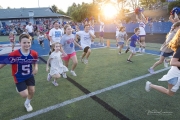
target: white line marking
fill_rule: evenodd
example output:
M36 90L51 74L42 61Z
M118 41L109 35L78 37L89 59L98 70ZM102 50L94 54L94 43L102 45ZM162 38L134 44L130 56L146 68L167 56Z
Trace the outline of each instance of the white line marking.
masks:
M153 75L149 73L150 74L148 74L138 77L128 80L124 82L119 83L115 85L113 85L109 87L99 90L95 91L85 95L83 95L79 97L71 99L55 105L39 110L38 111L27 114L14 119L12 120L19 120L31 118L38 115L54 110L61 107L65 106L69 104L74 103L76 102L90 97L104 92L117 88L121 86L127 85L128 84L142 79ZM168 70L171 67L167 67L169 68L166 68L156 71L155 74Z
M151 53L146 53L144 54L148 54L156 56L160 56L159 55Z
M157 57L159 58L155 58L155 60L159 60L161 58Z
M144 54L142 54L137 54L134 56L140 56Z

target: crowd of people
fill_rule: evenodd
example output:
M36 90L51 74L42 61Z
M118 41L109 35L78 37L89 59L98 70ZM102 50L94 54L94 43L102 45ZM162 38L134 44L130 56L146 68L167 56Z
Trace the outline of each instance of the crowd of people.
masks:
M48 82L53 78L52 83L54 86L58 86L58 80L61 76L67 79L66 72L68 72L69 61L72 60L72 66L70 72L73 76L77 76L75 70L78 62L75 50L75 45L84 51L83 52L81 58L81 63L88 64L88 60L91 54L91 44L95 44L94 40L96 37L94 31L94 19L84 20L84 30L80 31L77 24L72 23L68 23L64 25L60 25L58 21L53 22L53 25L48 26L45 30L37 31L30 22L25 27L23 33L19 37L19 41L21 48L14 51L15 39L14 35L16 34L13 28L9 35L9 39L12 44L12 51L8 56L15 57L13 56L20 57L25 63L18 62L12 65L12 73L17 90L22 97L26 99L24 103L25 108L29 112L33 110L33 108L30 103L33 97L35 90L35 82L34 75L36 75L38 71L38 63L37 65L38 53L30 48L34 41L34 33L38 32L37 33L37 39L39 44L44 48L43 43L44 39L48 39L51 48L49 53L49 57L46 64L47 78ZM152 88L161 92L169 95L173 95L179 88L180 82L179 75L180 77L180 61L179 63L180 55L180 20L176 14L169 17L173 25L170 31L167 36L166 40L160 49L161 53L160 60L156 62L153 66L147 70L152 74L154 73L154 68L158 65L164 62L166 65L166 68L170 60L170 63L173 67L168 71L167 75L164 76L159 80L164 81L168 81L168 89L161 86L155 85L148 81L146 83L145 90L148 91ZM131 52L127 60L128 63L132 63L133 56L137 53L146 53L145 47L146 47L145 41L146 33L145 28L148 23L148 19L144 17L143 13L141 11L140 14L136 14L136 18L139 23L139 27L134 29L134 35L128 38L125 27L120 22L114 21L116 25L116 42L119 49L118 54L121 55L122 53L122 49L126 43L127 48L125 53ZM105 24L103 20L99 15L98 20L100 24L99 33L99 41L96 45L105 46L104 42ZM140 47L136 52L136 43L139 43ZM166 59L166 57L170 56L173 55L171 60ZM0 68L2 68L7 64L0 64ZM28 58L28 62L26 62Z

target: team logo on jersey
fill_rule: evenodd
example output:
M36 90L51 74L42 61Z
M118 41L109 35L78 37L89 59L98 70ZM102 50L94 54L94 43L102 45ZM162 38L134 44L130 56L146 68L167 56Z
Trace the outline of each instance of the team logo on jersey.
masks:
M61 37L61 32L59 31L55 31L55 37Z

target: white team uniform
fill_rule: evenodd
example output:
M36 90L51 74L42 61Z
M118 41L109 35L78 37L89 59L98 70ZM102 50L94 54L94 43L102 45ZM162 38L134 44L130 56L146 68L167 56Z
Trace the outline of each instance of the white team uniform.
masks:
M139 33L140 37L142 35L146 35L145 29L145 25L146 26L144 22L140 22L139 24L140 34Z
M80 42L83 49L87 47L91 47L91 37L89 33L90 32L86 33L85 31L80 31L76 33L76 34L80 36L80 40L82 40Z
M53 37L52 38L52 42L53 42L52 44L50 40L50 45L51 45L56 42L59 42L59 44L63 34L63 31L62 30L58 28L59 29L52 28L49 33L49 36Z
M50 70L50 74L51 76L57 74L61 74L68 71L68 69L65 65L64 67L61 57L62 53L59 51L60 52L55 52L55 51L51 53L50 58L52 58L52 60L50 62L51 66Z

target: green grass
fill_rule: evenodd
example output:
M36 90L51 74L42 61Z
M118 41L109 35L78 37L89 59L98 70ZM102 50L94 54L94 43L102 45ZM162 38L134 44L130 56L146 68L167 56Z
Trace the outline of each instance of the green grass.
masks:
M133 63L127 63L126 60L130 53L118 55L118 50L116 49L102 48L104 49L98 49L92 50L92 54L90 56L88 65L83 64L79 62L75 70L78 77L73 77L68 71L67 75L73 79L81 85L87 89L92 92L131 79L148 73L147 69L156 61L157 56L148 55L144 54L143 56L135 56L131 59L135 62ZM46 64L39 64L39 69L38 73L35 77L36 81L36 92L34 97L31 103L35 111L54 105L85 94L72 84L65 79L61 77L58 81L59 85L58 87L54 87L51 82L47 82L46 78L47 74L45 70ZM160 99L157 93L149 93L149 97L144 90L145 79L140 81L126 85L117 89L106 92L99 95L103 100L110 104L129 118L133 118L137 114L132 112L133 110L138 111L140 105L142 95L146 95L148 99L154 94L156 99ZM50 112L34 117L32 119L63 119L61 120L68 119L78 120L81 119L107 119L107 120L111 119L116 120L117 118L101 106L89 98L84 100L71 104ZM13 78L11 76L11 70L9 65L2 68L0 74L1 78L0 95L1 107L0 118L4 120L18 117L27 114L23 105L25 100L19 96L15 89L15 86L13 82ZM132 91L136 97L140 97L136 101L134 104L132 104L130 100L131 100L131 96L127 95ZM162 64L156 68L156 70L164 68ZM77 52L78 60L80 56L81 56L82 52ZM162 104L158 103L156 108L161 108ZM129 106L131 103L132 105L136 104L137 108L134 106ZM71 61L69 65L69 70L71 69ZM115 94L112 98L111 94ZM131 109L130 112L126 109ZM139 117L146 117L140 115ZM48 59L45 56L44 59ZM157 80L157 78L151 78ZM129 107L126 108L126 105ZM138 116L136 117L138 120ZM162 74L159 75L162 76Z
M155 84L163 86L167 88L167 82L162 82L156 81L160 78L165 74L168 72L163 72L158 74L157 74L147 78L121 87L104 93L97 96L104 100L116 109L120 111L123 114L132 120L176 120L180 118L180 114L178 113L180 109L180 104L179 106L178 101L180 98L179 94L180 95L179 91L172 97L168 97L170 96L166 95L152 89L149 93L144 90L145 84L146 81L150 81ZM148 111L152 111L156 109L159 113L161 111L162 114L157 115L153 114L148 115ZM163 112L168 112L172 114L162 113ZM117 98L115 99L110 99L112 98Z
M152 50L159 51L162 44L156 43L146 43L146 49ZM110 44L114 44L115 45L116 44L116 40L114 39L104 39L106 44L107 40L110 40ZM97 38L96 37L95 42L99 42L99 39ZM139 44L137 44L137 47L139 47Z

